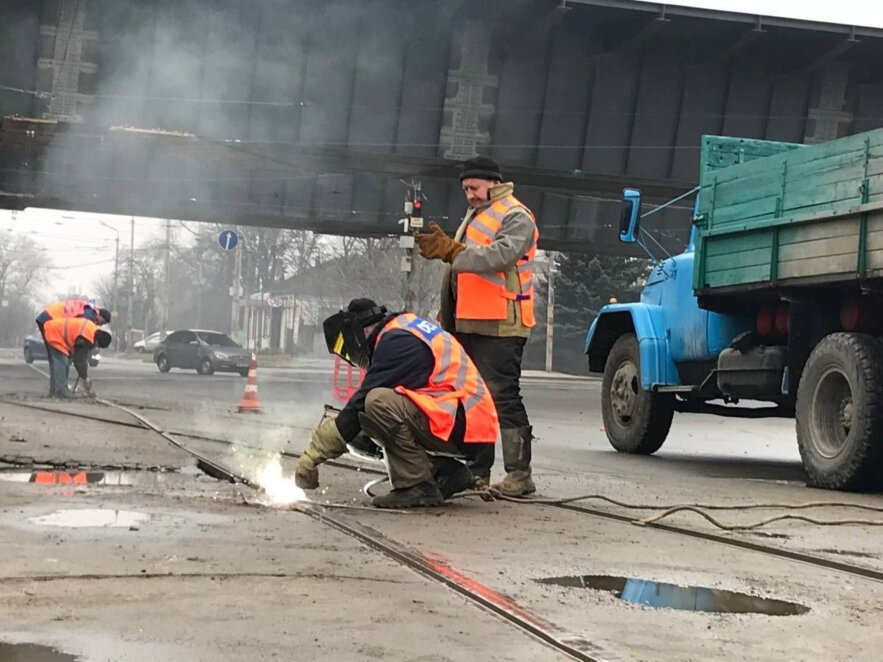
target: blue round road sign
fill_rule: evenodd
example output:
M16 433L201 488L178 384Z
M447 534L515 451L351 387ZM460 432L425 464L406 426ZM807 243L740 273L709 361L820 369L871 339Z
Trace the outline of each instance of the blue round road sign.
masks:
M238 244L238 235L233 230L224 230L219 234L218 241L222 249L231 250Z

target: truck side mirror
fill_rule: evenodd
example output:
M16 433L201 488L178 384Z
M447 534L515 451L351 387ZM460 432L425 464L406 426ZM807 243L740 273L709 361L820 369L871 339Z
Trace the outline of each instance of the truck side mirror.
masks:
M640 231L640 211L641 195L640 191L636 189L627 188L623 190L623 197L621 211L619 233L619 241L626 243L633 243L636 241Z

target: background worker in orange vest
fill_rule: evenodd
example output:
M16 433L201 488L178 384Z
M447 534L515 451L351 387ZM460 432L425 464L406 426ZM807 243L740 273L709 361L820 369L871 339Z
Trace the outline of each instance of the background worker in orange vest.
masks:
M318 488L318 465L347 452L347 444L377 443L383 447L392 491L373 499L372 504L385 509L440 505L453 494L473 487L475 479L465 464L451 458L431 458L426 451L460 455L474 461L483 453L492 452L500 429L493 401L477 369L455 338L433 323L408 313L390 313L370 299L354 299L345 309L323 321L328 351L367 371L360 388L335 419L326 419L318 426L297 465L295 480L302 489Z
M102 308L95 308L89 301L81 299L72 299L55 302L46 307L35 320L44 341L48 357L52 356L44 331L44 324L52 319L67 318L85 318L98 325L108 324L112 318L109 310ZM51 368L52 364L50 358L50 397L54 396L56 392L54 377L54 372Z
M507 496L524 496L535 492L531 471L532 431L520 391L521 364L525 344L535 323L534 306L533 268L538 239L537 226L532 211L514 197L514 184L504 182L499 165L490 158L476 157L463 163L460 179L469 208L453 239L434 223L429 224L431 233L416 236L421 255L428 259L440 259L448 264L443 276L440 315L442 327L454 333L477 366L492 393L500 421L504 464L507 476L493 488ZM491 466L474 466L472 470L489 482Z
M47 320L43 326L44 337L48 345L50 369L53 387L50 397L71 398L72 394L68 386L70 362L72 359L87 394L92 395L92 383L88 376L88 356L93 347L107 348L111 341L111 334L99 328L97 324L88 319L67 317Z

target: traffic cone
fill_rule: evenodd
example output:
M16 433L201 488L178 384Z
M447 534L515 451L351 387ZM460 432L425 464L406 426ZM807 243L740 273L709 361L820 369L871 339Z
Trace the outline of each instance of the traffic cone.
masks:
M239 404L238 409L239 413L247 412L256 413L261 413L262 409L257 394L256 359L253 353L249 365L247 381L242 399Z

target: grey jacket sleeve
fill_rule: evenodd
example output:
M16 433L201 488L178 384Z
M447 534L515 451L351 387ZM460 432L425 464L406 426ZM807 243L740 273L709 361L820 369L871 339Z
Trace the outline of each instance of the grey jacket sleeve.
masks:
M491 244L487 246L469 246L453 260L452 269L455 273L470 272L474 273L503 272L515 267L518 260L527 253L533 242L534 224L531 218L522 209L516 209L505 216L502 222L502 226Z

